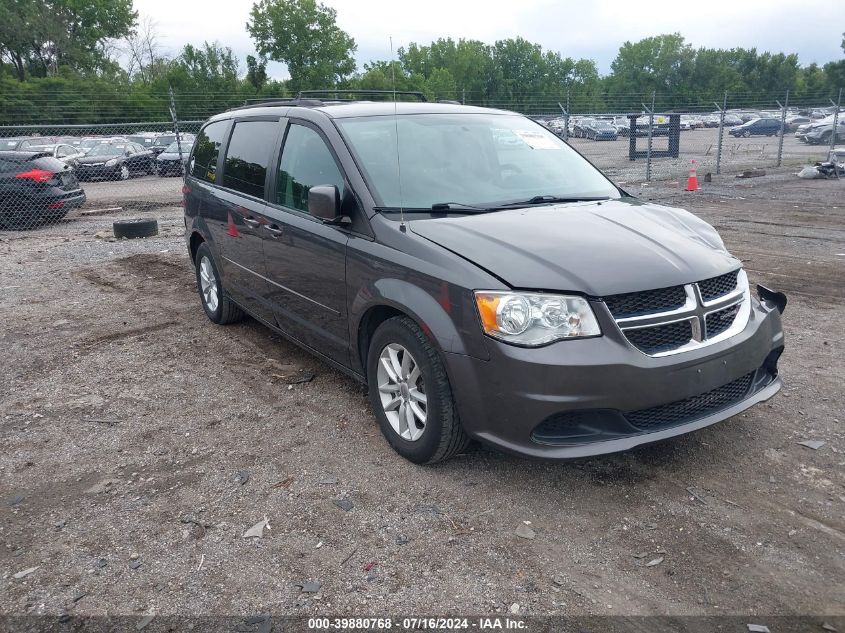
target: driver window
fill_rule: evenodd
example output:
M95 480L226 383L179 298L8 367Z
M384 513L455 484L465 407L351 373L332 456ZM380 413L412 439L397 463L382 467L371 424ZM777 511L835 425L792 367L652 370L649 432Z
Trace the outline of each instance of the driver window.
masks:
M319 134L311 128L291 123L286 139L277 175L276 200L277 204L304 212L308 211L308 191L313 185L335 185L338 189L342 199L344 190L344 180L331 152Z

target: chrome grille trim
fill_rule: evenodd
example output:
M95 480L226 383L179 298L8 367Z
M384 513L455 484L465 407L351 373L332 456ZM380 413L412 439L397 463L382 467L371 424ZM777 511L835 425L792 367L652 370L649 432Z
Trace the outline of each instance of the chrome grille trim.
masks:
M713 300L704 302L698 283L685 284L686 301L683 307L645 315L614 319L623 334L631 330L663 326L682 321L690 321L693 335L690 341L674 349L653 353L647 353L640 349L629 340L629 344L642 354L652 357L662 357L690 351L718 343L739 333L746 327L751 311L751 298L747 276L744 270L740 269L737 274L737 285L735 290ZM732 324L726 329L715 336L707 337L706 322L707 316L739 304L739 308Z

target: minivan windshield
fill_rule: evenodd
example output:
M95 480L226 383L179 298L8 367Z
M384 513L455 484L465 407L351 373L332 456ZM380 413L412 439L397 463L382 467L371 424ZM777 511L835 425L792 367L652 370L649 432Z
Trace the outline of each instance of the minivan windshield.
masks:
M558 137L533 121L518 115L461 113L457 114L415 114L337 119L338 124L372 189L378 205L385 209L429 209L434 205L448 204L490 208L502 205L534 204L555 199L572 200L621 197L621 193L609 180Z

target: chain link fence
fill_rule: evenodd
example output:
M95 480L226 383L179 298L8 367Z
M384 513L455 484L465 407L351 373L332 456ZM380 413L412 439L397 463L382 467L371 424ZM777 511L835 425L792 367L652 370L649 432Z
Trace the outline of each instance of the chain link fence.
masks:
M752 95L726 95L707 103L705 96L685 103L669 102L658 94L630 95L618 100L561 99L526 102L519 109L564 139L620 185L653 180L677 180L683 184L694 165L699 176L739 174L750 169L785 167L798 171L802 166L827 161L833 148L845 146L845 119L840 93L795 100L786 92L779 98L759 98ZM194 138L206 117L229 107L243 105L243 101L205 99L200 95L179 95L157 121L57 124L48 119L61 119L55 110L34 111L28 123L19 112L11 125L0 116L0 229L30 229L71 216L130 210L145 211L181 204L181 179ZM459 100L467 104L514 109L514 102L500 103L474 99L464 92ZM192 115L181 119L181 111Z

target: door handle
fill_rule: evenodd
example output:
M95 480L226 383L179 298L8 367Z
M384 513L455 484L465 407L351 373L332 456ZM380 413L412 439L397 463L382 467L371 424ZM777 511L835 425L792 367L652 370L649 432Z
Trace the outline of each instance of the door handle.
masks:
M253 228L254 228L258 227L261 223L257 220L253 218L249 217L244 217L243 220L245 224Z
M275 237L279 237L284 233L284 229L276 225L264 225L264 228L268 231Z

